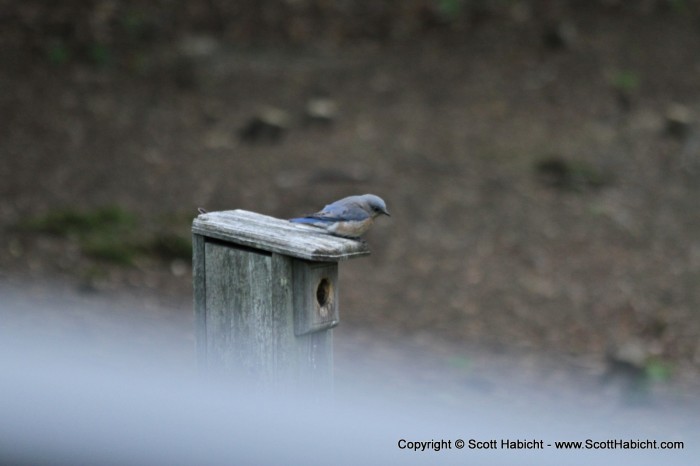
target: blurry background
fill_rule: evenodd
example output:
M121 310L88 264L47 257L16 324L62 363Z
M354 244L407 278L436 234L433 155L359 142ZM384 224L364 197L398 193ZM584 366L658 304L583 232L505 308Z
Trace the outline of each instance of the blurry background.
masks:
M56 2L4 0L0 2L0 298L5 329L28 328L49 339L88 341L97 353L104 341L128 337L146 353L166 352L193 366L190 226L199 206L212 210L241 208L283 218L312 212L343 196L371 192L384 197L393 216L379 220L367 237L373 255L341 264L341 324L335 331L338 388L359 377L384 384L414 383L448 400L465 390L487 397L509 397L526 386L547 387L545 399L563 387L580 388L594 402L683 405L700 387L700 125L700 5L692 0L588 1L381 0L153 1L82 0Z

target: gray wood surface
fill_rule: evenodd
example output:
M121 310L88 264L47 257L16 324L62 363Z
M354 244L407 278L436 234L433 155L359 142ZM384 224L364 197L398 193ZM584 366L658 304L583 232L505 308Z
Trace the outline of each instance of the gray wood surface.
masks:
M338 263L329 263L311 262L296 260L293 265L294 283L295 335L301 335L331 328L339 324L338 287Z
M193 251L193 278L194 300L194 314L195 336L196 353L199 367L205 368L206 364L206 304L205 259L205 239L202 235L193 234L193 239L192 243Z
M202 367L219 374L228 375L244 383L258 387L305 388L312 385L314 393L327 397L333 385L333 354L331 327L338 323L337 314L327 314L320 320L313 316L318 313L318 306L314 306L316 280L324 278L335 281L337 277L337 264L305 261L278 254L244 248L195 235L195 244L200 252L195 252L195 316L198 359ZM305 327L305 335L295 335L295 318L298 314ZM313 293L304 299L299 293ZM337 307L337 297L333 297L333 305ZM310 273L298 271L309 268Z
M333 347L332 328L339 323L338 290L338 261L371 253L364 242L331 236L318 229L250 212L236 210L202 214L193 221L193 241L194 303L198 361L201 367L263 388L302 389L313 396L327 398L333 390Z
M207 242L205 246L206 301L206 340L207 364L237 375L248 380L271 380L274 362L273 355L274 350L270 277L271 256L229 247L216 243Z
M289 222L289 221L242 210L231 210L201 214L193 222L192 229L193 233L219 239L241 245L303 259L314 261L338 261L371 254L367 244L361 241L333 236L318 228Z

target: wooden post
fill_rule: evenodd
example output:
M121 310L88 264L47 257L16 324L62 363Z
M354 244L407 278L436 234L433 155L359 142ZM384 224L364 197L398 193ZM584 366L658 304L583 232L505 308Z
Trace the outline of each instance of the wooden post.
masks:
M310 384L322 392L332 392L333 365L332 328L339 323L338 289L338 261L370 254L363 242L331 236L318 229L242 210L203 213L195 219L192 226L193 242L194 304L197 354L200 367L233 375L243 381L266 387L300 387Z

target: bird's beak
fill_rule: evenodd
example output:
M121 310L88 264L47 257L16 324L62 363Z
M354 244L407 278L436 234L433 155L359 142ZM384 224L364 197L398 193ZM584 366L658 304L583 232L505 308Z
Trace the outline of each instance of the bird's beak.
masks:
M384 210L381 212L387 216L391 216L391 214L387 211L389 210Z

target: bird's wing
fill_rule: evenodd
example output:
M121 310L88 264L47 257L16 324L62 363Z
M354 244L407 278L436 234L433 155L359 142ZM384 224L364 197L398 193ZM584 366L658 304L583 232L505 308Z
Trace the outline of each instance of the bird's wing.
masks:
M317 213L311 216L319 219L336 221L340 220L345 221L357 221L366 220L370 215L356 200L341 200L325 206L324 209Z

